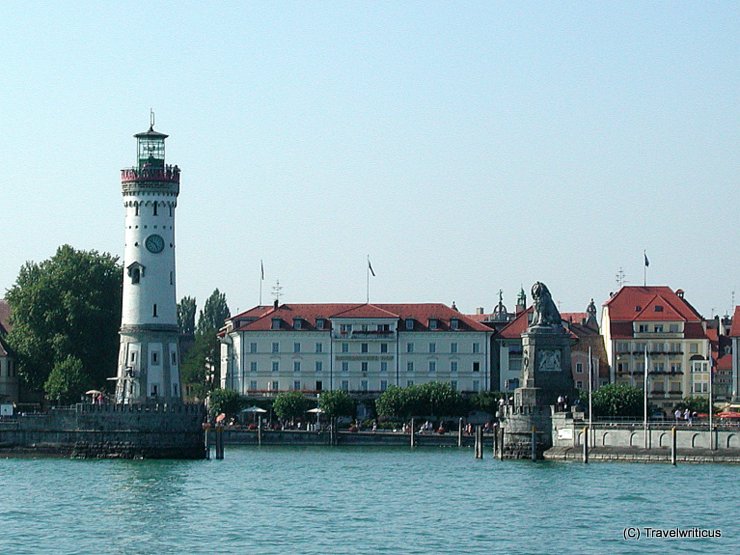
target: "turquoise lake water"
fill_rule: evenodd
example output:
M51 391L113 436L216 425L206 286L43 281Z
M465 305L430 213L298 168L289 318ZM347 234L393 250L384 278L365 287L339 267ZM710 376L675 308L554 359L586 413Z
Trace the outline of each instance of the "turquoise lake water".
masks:
M738 513L740 466L718 465L684 465L605 463L592 464L518 461L474 460L472 449L307 448L228 447L224 461L140 461L0 458L0 553L235 553L290 554L361 553L365 554L614 553L740 553L740 519ZM646 529L721 530L722 538L688 539L648 538ZM642 538L624 540L626 527L637 528Z

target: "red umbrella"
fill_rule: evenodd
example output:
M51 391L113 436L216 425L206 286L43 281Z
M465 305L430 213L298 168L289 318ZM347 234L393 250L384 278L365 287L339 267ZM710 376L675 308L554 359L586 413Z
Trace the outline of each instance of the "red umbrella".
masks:
M716 415L716 416L720 418L733 419L740 419L740 413L736 412L721 412Z

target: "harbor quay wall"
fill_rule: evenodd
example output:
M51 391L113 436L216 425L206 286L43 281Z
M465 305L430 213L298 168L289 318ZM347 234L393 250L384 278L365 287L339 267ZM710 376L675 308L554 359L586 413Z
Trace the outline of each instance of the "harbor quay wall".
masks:
M79 458L160 458L199 459L205 457L202 424L205 414L204 408L200 405L173 404L169 405L99 405L77 404L74 408L55 409L45 414L23 415L0 421L0 452L22 452L54 454Z
M713 426L713 431L705 424L684 425L676 425L676 449L711 449L715 451L740 449L740 426ZM620 423L616 422L594 422L589 435L589 447L598 448L620 448L625 449L644 448L646 436L643 422ZM567 412L553 415L552 432L553 446L562 448L583 446L586 421L570 418ZM649 423L647 433L647 449L670 449L672 442L672 423Z
M331 445L331 435L329 431L277 430L263 430L259 436L257 431L231 427L225 427L223 431L225 445L285 445ZM342 446L390 446L409 447L411 439L408 433L380 431L374 432L357 432L339 431L336 435L336 444ZM458 447L458 436L456 432L446 434L415 434L415 445L421 447ZM468 447L474 444L474 436L462 435L462 445ZM209 445L214 445L216 431L210 430L208 436Z

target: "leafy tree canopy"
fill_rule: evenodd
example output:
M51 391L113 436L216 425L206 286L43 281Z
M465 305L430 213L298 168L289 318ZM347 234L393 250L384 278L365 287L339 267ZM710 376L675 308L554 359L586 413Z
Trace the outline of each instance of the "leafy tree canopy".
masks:
M600 387L592 393L592 402L594 415L598 417L639 417L643 415L644 407L644 397L642 389L626 384L609 384Z
M216 288L206 301L203 308L199 313L197 328L196 330L199 335L213 335L223 326L226 319L230 317L230 311L227 304L225 293L222 293Z
M684 411L687 407L691 413L695 412L703 414L708 414L709 410L709 401L708 397L689 396L685 398L674 407L674 411L677 409Z
M244 399L234 390L216 389L210 392L209 399L209 413L213 416L223 413L228 417L236 415L244 406Z
M177 308L178 325L180 334L187 335L194 335L195 331L196 303L196 298L186 296L178 303Z
M44 388L47 398L56 401L61 404L70 404L79 400L81 393L87 390L86 385L88 377L85 374L82 363L78 358L68 355L65 359L54 364L50 374L45 383Z
M467 412L467 408L459 392L453 389L450 384L441 382L431 382L426 384L409 386L404 388L393 386L389 387L376 401L376 409L379 416L390 418L408 418L414 416L461 416Z
M299 418L303 418L310 405L310 400L305 397L300 391L291 391L278 394L273 403L273 409L275 413L280 419L287 420L291 420Z
M56 373L47 390L55 396L61 395L60 383L67 383L67 388L84 390L93 387L101 390L107 383L106 378L116 375L122 296L122 269L116 257L94 251L78 251L68 245L60 246L53 257L40 263L28 262L22 266L16 281L6 295L11 308L13 327L6 339L18 357L18 373L28 389L41 392L55 367ZM62 372L72 371L81 373L76 377L62 377ZM79 397L80 391L69 391L70 395ZM82 365L68 361L67 357L72 357Z
M355 412L355 403L351 398L348 393L340 390L322 392L319 398L319 407L323 410L325 415L329 417L348 416L353 416Z

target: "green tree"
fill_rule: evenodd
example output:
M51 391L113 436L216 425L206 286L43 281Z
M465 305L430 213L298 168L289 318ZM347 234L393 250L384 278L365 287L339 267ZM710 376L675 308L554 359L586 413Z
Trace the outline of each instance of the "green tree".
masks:
M96 387L101 390L107 383L106 378L115 376L119 344L118 331L121 319L122 285L122 269L115 257L95 251L77 251L67 244L58 248L53 257L40 263L28 262L23 265L16 281L6 295L12 311L13 327L6 339L18 358L17 367L24 384L30 391L42 392L53 369L58 368L50 387L55 391L60 391L55 384L61 383L60 371L78 369L77 365L62 364L70 356L80 361L84 388ZM67 380L70 385L76 380Z
M594 416L601 417L639 417L643 415L644 407L644 397L642 389L626 384L609 384L599 387L592 395L592 401Z
M79 400L81 394L87 390L86 384L88 377L84 371L82 362L74 356L69 355L63 360L55 363L44 385L45 394L48 399L56 401L60 404L70 404Z
M421 396L428 411L426 414L440 416L458 416L462 414L463 406L462 398L459 392L452 388L451 384L444 382L430 382L420 386L421 390Z
M194 335L195 331L196 303L195 298L186 296L181 299L177 306L178 325L180 334L187 335Z
M196 330L197 334L202 335L214 335L224 324L226 319L230 317L230 311L227 304L225 295L216 288L206 301L203 308L199 313L198 322Z
M209 413L213 416L223 413L228 417L236 415L244 406L244 399L236 392L232 390L220 389L215 389L209 393Z
M340 390L322 392L319 398L319 406L327 417L349 416L353 416L355 412L355 403L346 392Z
M480 392L473 395L470 400L470 405L473 410L483 411L493 415L499 410L499 401L502 397L506 398L506 394L501 392Z
M394 385L391 385L375 400L377 416L388 418L394 418L407 417L407 395L405 389Z
M216 339L215 337L201 336L197 335L192 345L183 359L180 370L180 376L183 387L187 386L190 396L200 399L205 399L212 388L211 375L209 368L209 362L213 352L213 343Z
M280 392L276 397L273 404L273 409L278 418L285 420L291 420L305 417L305 414L309 407L310 401L300 391Z

